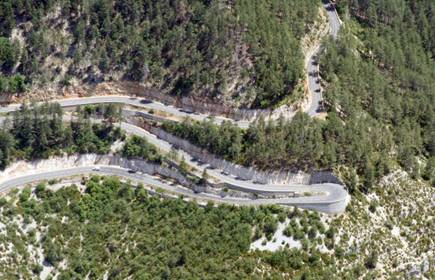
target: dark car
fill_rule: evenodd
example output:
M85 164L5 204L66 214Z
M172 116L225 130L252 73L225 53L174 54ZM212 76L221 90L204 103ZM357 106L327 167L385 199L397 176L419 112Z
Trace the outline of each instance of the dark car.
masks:
M318 71L313 71L309 72L309 75L314 77L318 75Z
M138 170L130 169L129 168L128 173L129 173L133 174L138 172Z
M141 102L139 103L144 104L149 104L154 102L152 100L144 99L143 99L139 101Z
M326 112L326 110L325 103L322 101L319 102L319 106L316 111L316 112L320 113L321 112Z
M180 112L183 112L187 114L193 114L194 112L194 111L187 109L179 109Z
M254 184L265 185L266 183L262 181L256 180L253 181Z

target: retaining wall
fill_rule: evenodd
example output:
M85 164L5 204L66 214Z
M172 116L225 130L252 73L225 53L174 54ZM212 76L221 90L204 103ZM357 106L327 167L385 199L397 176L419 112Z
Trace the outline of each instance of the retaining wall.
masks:
M162 176L171 178L175 180L180 184L186 187L192 188L194 185L191 181L186 178L182 173L177 170L166 167L156 164L145 161L141 159L129 159L117 156L111 156L108 165L114 165L126 168L141 171L141 172L152 175L158 174Z
M196 159L208 164L214 168L220 169L239 178L246 180L254 180L262 183L279 184L295 183L298 184L309 184L310 180L310 175L302 172L296 173L277 171L263 171L255 170L254 168L241 166L227 161L216 156L203 149L196 146L185 140L175 136L159 128L149 125L144 125L144 128L161 139L172 144L173 146L186 152Z
M343 185L343 184L331 171L314 171L309 174L304 172L295 173L287 171L260 171L250 167L245 167L229 162L210 153L206 150L192 144L188 141L173 135L160 128L159 128L146 123L142 126L151 133L155 135L159 138L186 152L196 159L208 164L214 168L220 169L229 174L245 180L253 180L261 183L278 184L287 184L291 183L302 184L310 184L331 183Z
M335 176L332 172L326 171L316 171L312 173L309 182L309 184L313 184L332 183L342 185L344 185L343 184L340 179Z

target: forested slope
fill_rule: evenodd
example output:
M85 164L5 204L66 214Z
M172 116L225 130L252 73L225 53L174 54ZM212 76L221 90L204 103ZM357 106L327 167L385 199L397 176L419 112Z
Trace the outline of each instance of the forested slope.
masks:
M326 40L324 53L320 58L320 67L326 106L328 113L325 120L312 119L303 113L298 113L290 123L282 119L272 122L256 121L246 132L228 124L219 128L208 122L200 124L183 123L177 125L166 123L163 127L173 133L226 158L245 165L252 165L259 168L282 169L348 169L343 175L351 192L357 188L367 191L375 181L395 169L403 168L415 177L420 177L435 182L435 160L434 156L435 138L435 78L433 22L434 1L339 1L339 7L344 19L349 16L337 40Z
M411 272L422 272L427 279L433 279L434 273L430 268L432 237L430 230L433 223L433 209L427 206L432 198L429 186L405 179L399 180L390 177L387 184L377 187L371 198L358 197L346 213L336 218L326 217L318 213L270 206L257 208L239 207L222 205L201 207L195 203L150 196L141 185L134 187L115 178L93 176L90 180L78 178L75 185L70 186L54 181L40 184L33 188L12 191L0 200L0 279L77 279L87 278L129 279L371 279L408 279ZM284 247L274 252L250 250L253 240ZM275 239L280 234L290 238L301 248L292 248ZM419 200L410 197L406 190L418 194ZM407 214L403 215L403 206L408 208ZM281 223L287 223L279 230Z
M339 8L348 10L352 19L342 33L339 42L328 42L321 64L321 71L327 85L325 95L331 111L337 111L345 124L357 122L361 124L352 127L355 135L364 134L373 136L373 129L378 128L382 130L380 137L392 143L380 148L385 152L379 157L368 157L369 162L375 165L382 157L395 155L401 166L415 175L422 172L421 158L428 158L433 163L435 148L435 73L434 52L435 38L433 34L435 27L435 21L433 17L435 6L433 1L390 1L340 1ZM427 176L433 179L435 175L432 169ZM369 144L377 141L372 137ZM362 145L363 152L368 146Z
M66 116L58 103L49 104L40 105L33 104L30 106L24 104L16 111L11 119L0 119L0 170L2 170L15 160L32 160L51 157L56 155L80 153L90 153L107 154L110 150L111 145L117 140L121 140L125 138L125 134L120 128L113 125L119 115L119 110L115 105L99 106L104 110L99 117L105 117L101 124L92 123L86 113L79 110L77 118L73 119L69 122L66 122Z
M259 107L266 107L289 95L302 77L303 59L299 43L317 17L320 2L312 0L306 1L275 0L271 1L252 0L228 1L224 0L204 1L135 0L131 1L99 0L43 1L21 0L15 1L7 0L0 3L0 92L6 93L23 92L26 88L46 86L64 86L83 83L90 84L114 80L130 80L141 82L170 94L223 100L228 104Z

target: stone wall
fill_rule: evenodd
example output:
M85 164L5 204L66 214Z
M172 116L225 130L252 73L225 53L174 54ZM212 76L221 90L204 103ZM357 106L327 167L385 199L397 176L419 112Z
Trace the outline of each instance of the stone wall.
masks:
M80 154L82 155L74 155L59 157L53 157L49 159L34 160L29 162L25 161L19 161L12 164L0 173L0 182L7 180L20 174L20 176L33 174L37 172L48 171L55 169L57 167L68 168L84 166L99 165L119 166L124 168L137 170L150 175L158 174L165 177L172 178L185 187L193 188L193 182L189 180L179 171L175 169L148 162L141 159L129 159L116 155Z
M186 152L199 161L209 164L211 167L223 170L223 172L233 175L241 179L248 180L253 180L261 183L282 184L292 183L301 184L308 184L310 180L310 175L302 172L295 173L280 171L263 171L255 170L254 168L241 166L227 161L212 154L207 151L196 146L185 140L168 133L162 129L149 125L145 125L144 128L161 139L173 145L173 146Z
M145 161L141 159L129 159L117 156L111 156L109 161L109 165L113 165L118 166L129 169L137 170L144 173L151 175L159 174L160 176L171 178L175 180L181 185L186 187L193 188L194 185L192 181L188 180L180 171Z
M332 172L328 171L314 171L316 172L312 172L309 182L309 184L313 184L332 183L342 185L343 185L342 181L333 174Z
M212 167L222 170L227 173L245 180L253 180L260 183L279 184L286 184L290 183L301 184L310 184L333 183L343 185L343 184L331 171L314 171L309 174L302 172L294 173L287 171L260 171L250 167L241 166L225 160L210 153L206 150L192 144L188 141L175 136L159 128L145 123L144 128L161 139L186 152L196 159L200 161L208 164Z

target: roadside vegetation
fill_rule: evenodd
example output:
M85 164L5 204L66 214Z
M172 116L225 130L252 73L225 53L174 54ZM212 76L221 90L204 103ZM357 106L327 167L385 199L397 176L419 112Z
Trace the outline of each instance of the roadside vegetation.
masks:
M83 194L73 185L53 192L44 184L37 186L33 191L27 188L18 193L11 192L11 199L1 199L0 216L1 222L7 224L6 235L0 234L0 247L12 242L19 258L4 257L10 265L0 265L0 275L13 280L18 268L22 276L36 278L41 271L41 264L34 260L34 252L27 252L26 247L31 244L36 248L41 247L46 264L60 273L57 279L68 279L89 277L100 278L107 273L108 277L116 279L184 278L220 279L237 278L261 278L256 271L256 254L249 253L250 244L253 238L253 228L256 227L256 238L274 231L278 221L277 214L284 219L291 214L279 207L243 208L221 205L216 207L209 203L206 207L200 207L195 203L149 196L142 186L135 188L112 177L102 178L95 176L88 180ZM302 274L305 263L323 272L321 257L309 262L310 253L286 252L275 255L260 254L266 265L271 265L294 275ZM292 267L283 267L286 254L293 254L298 265ZM23 217L26 226L22 227L10 222L19 216ZM9 229L15 228L18 232L25 233L23 239L19 239ZM299 211L299 215L305 215Z
M300 42L318 16L319 0L275 0L266 2L259 0L225 1L221 0L207 1L177 1L163 0L109 1L105 0L85 1L19 1L5 0L0 5L0 93L24 92L26 88L46 86L66 86L79 83L94 84L106 81L128 80L147 83L172 95L215 99L224 97L243 106L266 107L291 94L303 74L303 60Z
M399 166L414 176L434 182L435 122L434 102L435 98L435 79L433 55L434 38L431 34L429 13L434 10L429 1L414 3L403 2L400 9L396 6L396 1L386 1L384 8L390 7L392 13L387 13L382 9L377 9L375 1L364 5L354 1L340 1L340 7L350 9L352 18L345 26L338 39L325 41L326 50L320 59L321 75L324 80L326 106L328 114L325 120L312 119L300 112L289 122L281 120L266 122L260 119L244 131L228 123L219 127L208 121L197 123L190 121L179 123L164 123L162 128L230 161L263 169L332 169L347 166L346 184L352 192L357 188L367 191L375 181Z
M378 147L386 152L382 156L391 155L407 171L416 176L425 172L421 160L433 161L435 150L435 111L433 106L435 98L435 76L433 22L431 16L434 10L433 1L428 0L419 2L399 1L386 1L381 8L375 1L370 3L355 1L340 1L341 8L349 9L352 19L341 34L337 42L328 41L320 64L322 76L326 83L325 97L330 111L337 111L344 125L355 131L356 136L363 133L372 137L371 141L376 143L378 137L384 139L385 143L391 142L392 145ZM369 155L367 160L376 166L377 158ZM382 130L381 134L376 133L377 129Z
M122 151L122 155L128 158L139 158L144 159L150 162L161 164L163 161L163 156L159 152L156 147L148 142L145 138L134 135L126 139Z
M392 139L382 137L384 132L380 127L371 129L370 133L366 131L355 131L357 126L364 125L358 122L350 126L345 126L337 114L331 112L326 122L311 118L303 113L298 113L290 123L282 120L266 122L262 119L253 123L247 130L243 130L228 122L220 126L214 124L210 121L196 122L188 119L181 123L169 122L163 123L162 128L171 133L205 149L226 159L247 166L253 166L260 169L291 170L333 169L342 165L350 166L354 169L346 183L352 192L357 188L368 190L376 179L388 173L390 168L389 155L389 148L394 144ZM356 175L360 175L363 179L358 185L352 181Z
M118 104L108 103L110 104L87 105L77 107L75 113L80 117L85 119L90 118L95 118L104 120L106 122L113 123L118 122L122 120L122 106Z
M125 137L119 127L115 127L110 121L97 124L86 118L78 117L65 122L62 108L56 103L36 105L29 105L23 104L18 111L14 112L12 119L7 119L0 130L0 168L3 169L12 161L18 159L23 159L30 160L34 159L47 158L53 155L80 153L94 153L105 154L109 152L111 144L115 141ZM112 119L110 115L106 115L108 120Z
M433 209L427 206L431 199L430 187L402 176L390 176L385 184L376 187L369 196L355 195L346 213L337 218L313 212L274 206L253 208L209 204L202 207L194 202L186 202L181 199L163 199L158 196L150 196L142 185L133 186L114 177L92 177L79 179L77 185L68 185L54 192L52 187L61 182L40 183L32 188L26 187L20 190L13 190L0 199L0 277L7 279L38 279L42 273L48 276L58 275L57 279L102 278L104 274L113 279L151 279L155 278L212 279L373 279L381 277L403 279L408 277L410 272L416 271L431 280L428 258L431 246L431 229L433 225ZM282 248L272 252L253 250L252 242L259 240L265 243L276 243L275 237L282 234L300 244L300 248L293 248L281 243ZM409 196L405 190L419 195L419 201ZM278 228L283 222L287 225L281 232ZM377 207L370 210L374 200L378 201ZM406 206L409 211L404 213L401 205Z

